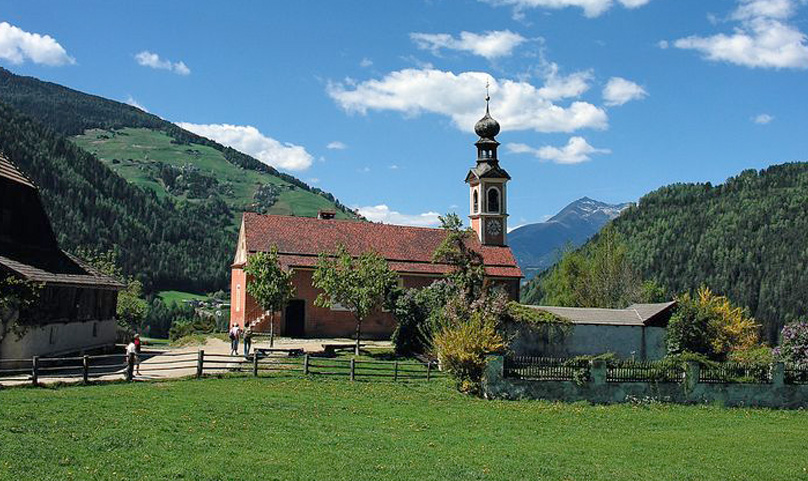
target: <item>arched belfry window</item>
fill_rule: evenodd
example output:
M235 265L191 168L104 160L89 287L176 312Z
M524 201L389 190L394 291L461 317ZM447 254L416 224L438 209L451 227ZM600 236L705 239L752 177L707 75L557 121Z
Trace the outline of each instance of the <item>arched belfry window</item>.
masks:
M474 189L473 194L473 212L478 214L479 210L479 198L478 191Z
M499 189L495 187L490 187L487 192L487 208L488 212L499 213L500 211L500 194Z

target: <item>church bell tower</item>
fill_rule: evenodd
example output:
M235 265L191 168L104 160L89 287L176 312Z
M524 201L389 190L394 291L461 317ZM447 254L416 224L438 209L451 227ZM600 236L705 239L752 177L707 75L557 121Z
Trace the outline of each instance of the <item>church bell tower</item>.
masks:
M484 116L475 124L474 131L480 138L475 144L477 148L477 155L476 166L469 171L465 181L469 184L470 192L470 219L472 228L476 233L482 245L506 246L507 226L507 183L511 178L507 172L498 165L497 149L500 144L496 141L495 137L500 131L500 124L490 116L489 109L490 97L486 93L486 111Z

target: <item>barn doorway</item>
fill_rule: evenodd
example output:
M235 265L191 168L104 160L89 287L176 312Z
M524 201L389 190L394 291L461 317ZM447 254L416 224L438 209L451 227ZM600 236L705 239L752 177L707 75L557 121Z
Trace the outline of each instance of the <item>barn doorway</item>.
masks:
M303 337L305 334L305 300L292 300L288 302L285 311L285 335L289 337Z

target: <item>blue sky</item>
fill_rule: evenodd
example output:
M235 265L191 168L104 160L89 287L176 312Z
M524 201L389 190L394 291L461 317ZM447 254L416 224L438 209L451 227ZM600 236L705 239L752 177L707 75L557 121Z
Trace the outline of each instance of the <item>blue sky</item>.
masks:
M79 90L130 103L254 155L336 195L345 204L359 208L373 220L431 225L437 212L467 214L468 194L463 178L475 160L473 122L484 113L485 81L491 82L491 114L502 123L500 160L513 177L509 190L510 226L540 221L583 195L609 202L635 201L649 191L674 182L710 181L716 183L743 170L808 159L808 75L808 6L804 0L559 0L300 1L288 2L138 1L0 1L0 65L18 73L56 82Z

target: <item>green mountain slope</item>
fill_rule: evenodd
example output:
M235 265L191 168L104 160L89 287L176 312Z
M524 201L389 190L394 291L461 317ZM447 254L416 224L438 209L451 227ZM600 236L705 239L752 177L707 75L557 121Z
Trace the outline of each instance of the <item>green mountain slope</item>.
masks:
M265 213L306 216L316 216L319 209L335 209L335 204L324 197L303 189L279 177L260 171L242 168L229 162L220 151L208 145L193 143L180 144L164 132L145 128L125 128L115 130L89 129L82 135L73 137L74 142L85 150L94 154L111 169L129 182L154 192L158 197L198 203L213 198L220 198L234 213L234 224L240 222L241 212L247 210ZM338 211L338 218L348 218L346 212Z
M144 153L161 151L165 155L151 158L150 166L137 166L143 170L153 170L160 167L159 163L181 170L188 164L200 167L199 175L194 176L196 185L188 188L198 193L203 186L210 187L212 173L225 173L224 179L212 179L222 183L235 182L232 193L228 195L227 190L211 190L212 197L219 198L235 211L234 218L238 217L242 210L255 210L263 212L305 216L315 216L319 208L337 209L339 218L355 218L355 214L340 203L330 194L309 186L291 175L280 172L250 156L183 129L172 123L128 105L29 77L20 76L0 67L0 100L62 134L75 137L76 142L83 147L96 146L99 157L111 164L113 160L144 160ZM188 195L176 195L161 177L154 177L155 182L143 182L150 175L126 175L132 173L130 168L114 169L136 184L150 188L157 193L187 200ZM247 179L235 172L241 169L255 173ZM115 139L106 146L102 135ZM170 182L170 168L162 174ZM214 169L210 167L223 161L227 164ZM204 153L205 161L198 159L197 152ZM140 142L130 142L133 133ZM173 149L166 149L166 139ZM186 174L182 180L189 181Z
M18 76L0 67L0 101L2 105L0 147L41 189L44 203L63 248L74 251L79 248L118 249L125 274L137 276L149 290L173 289L202 292L228 288L229 266L235 248L238 224L243 210L312 217L321 209L335 209L339 218L356 218L355 214L338 202L333 196L242 153L185 130L172 123L131 106L28 77Z
M808 181L808 163L791 163L773 166L760 172L748 170L718 186L708 184L677 184L661 188L643 197L637 206L627 209L612 224L627 243L629 257L645 279L657 280L671 295L707 285L717 292L728 296L734 303L748 307L754 316L765 324L767 338L773 341L784 323L808 314ZM538 278L525 290L527 303L541 303L541 291L535 287L542 279ZM597 236L590 243L599 241Z
M65 137L0 102L0 150L20 168L39 188L45 207L62 248L75 252L79 248L106 250L115 249L125 273L136 276L149 288L175 288L196 291L205 291L227 287L229 263L232 259L235 235L230 227L232 213L220 200L213 200L199 204L187 203L176 204L126 182L91 155L78 147Z

